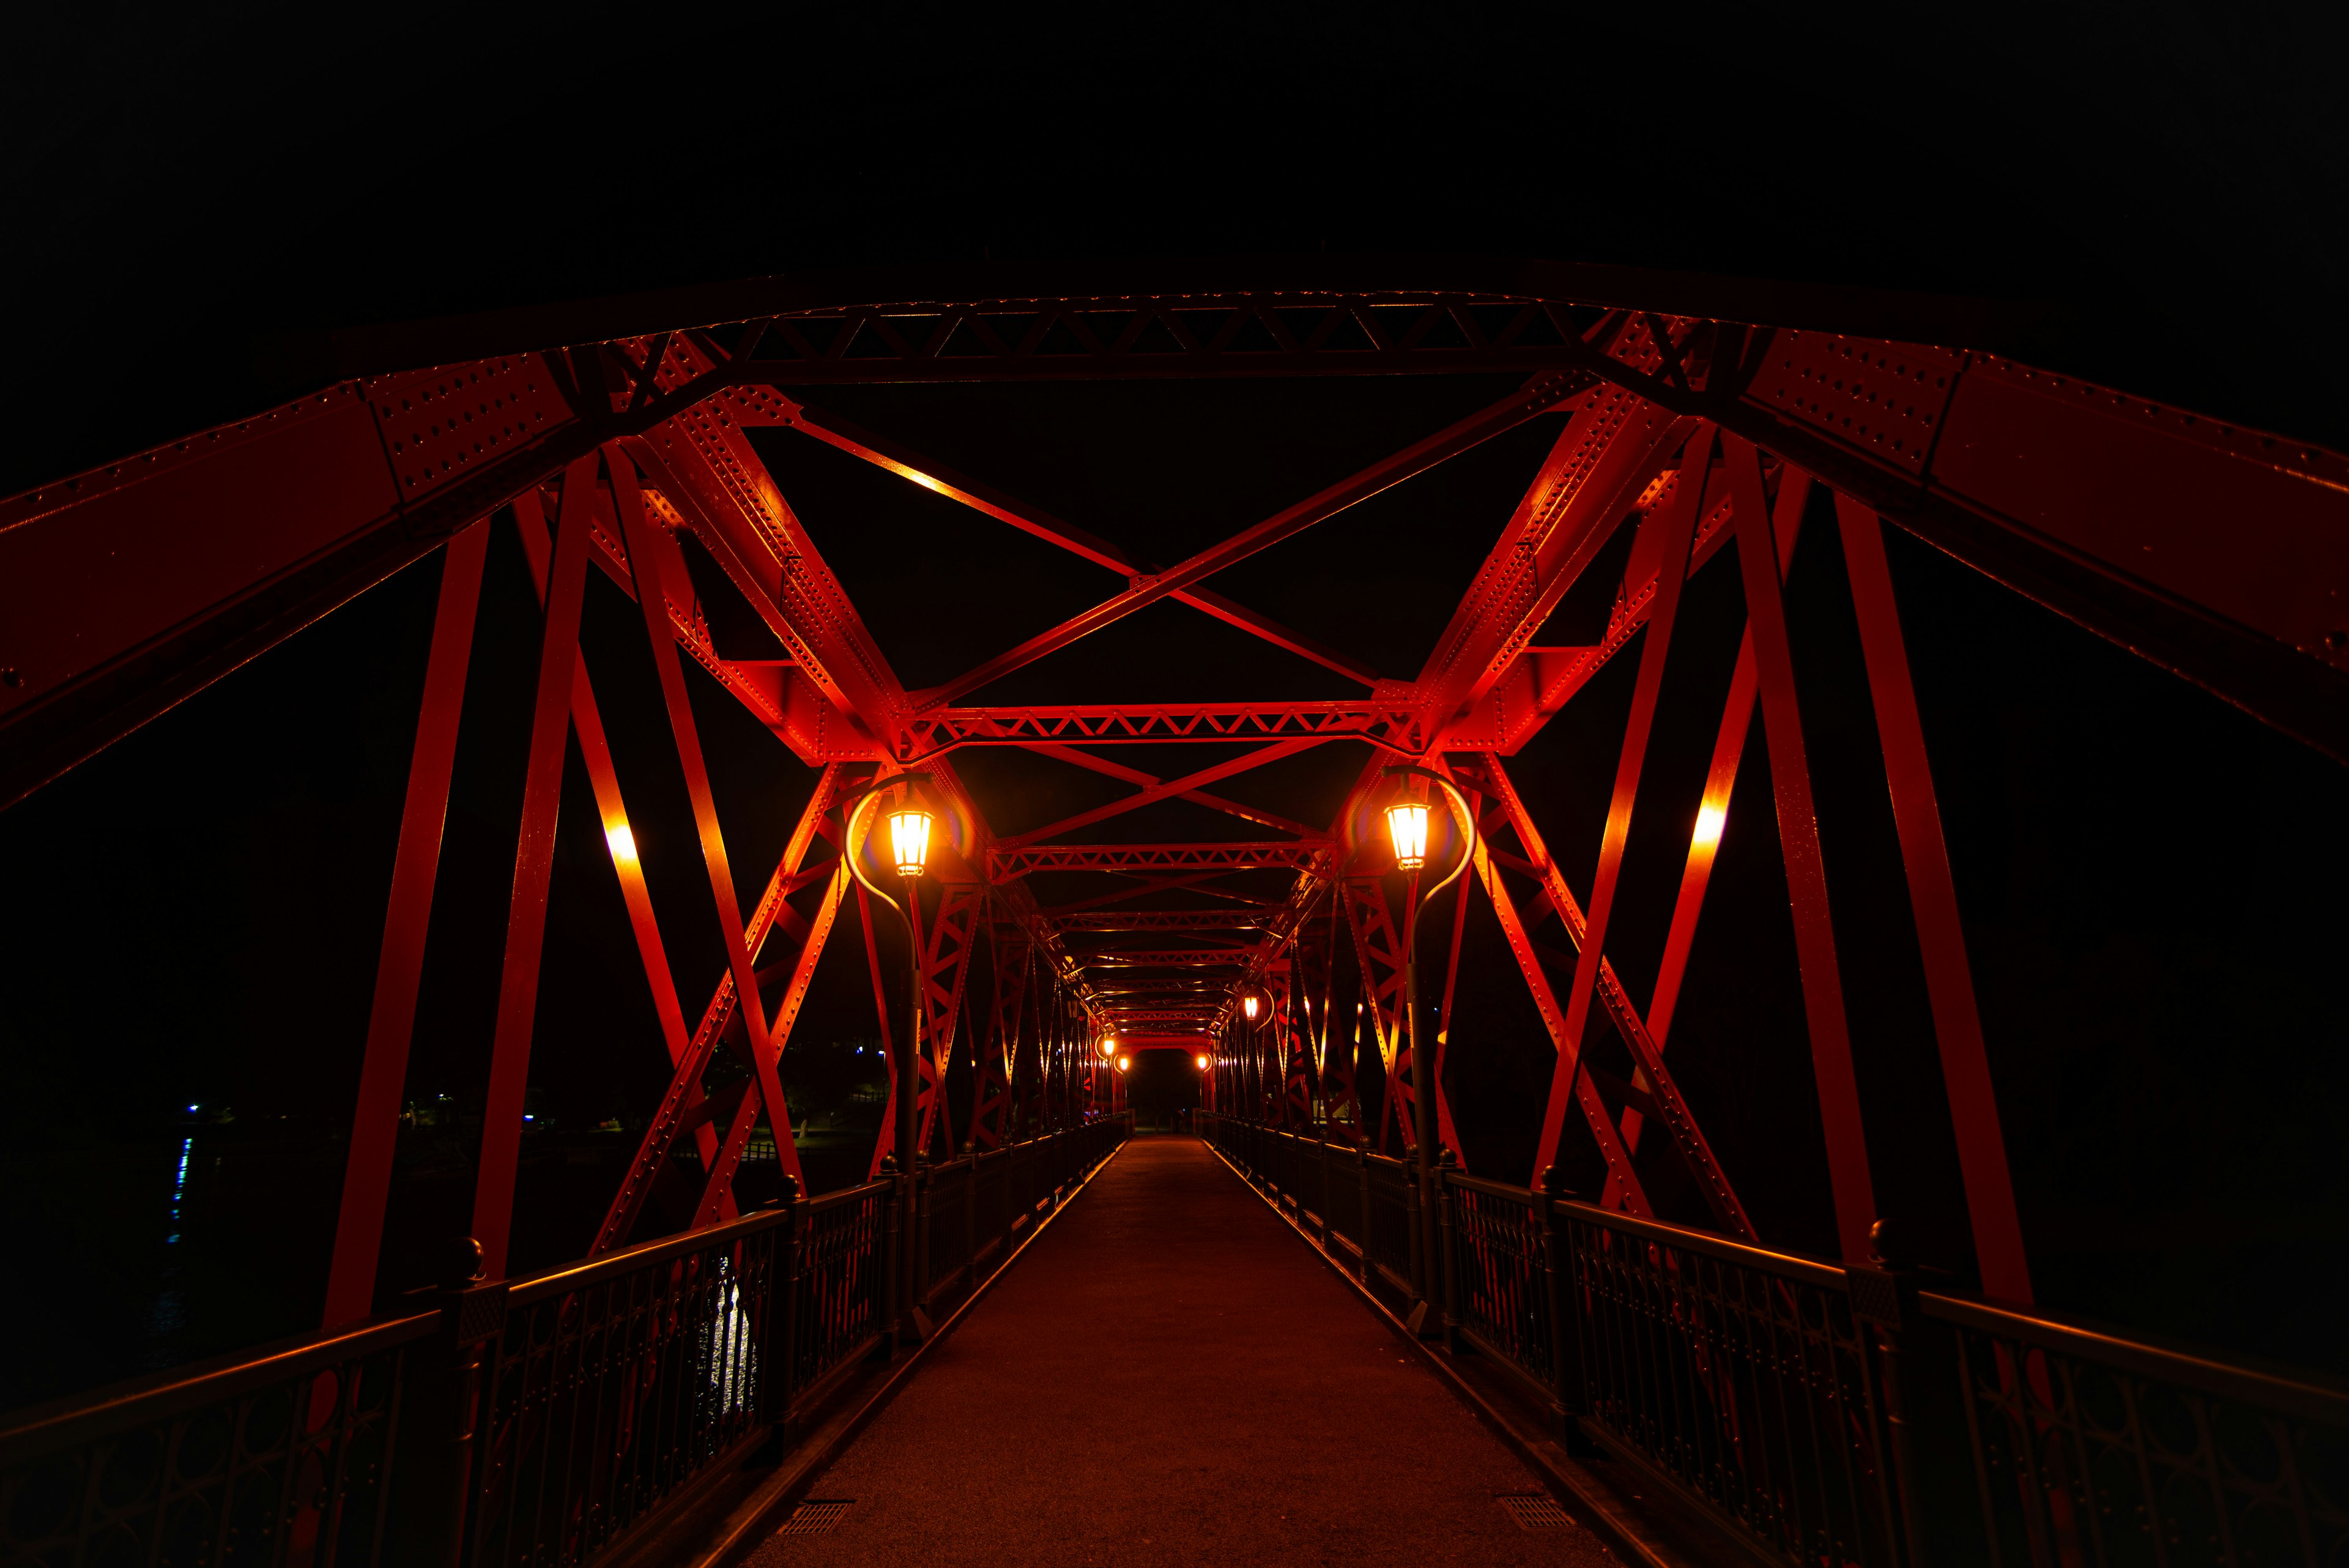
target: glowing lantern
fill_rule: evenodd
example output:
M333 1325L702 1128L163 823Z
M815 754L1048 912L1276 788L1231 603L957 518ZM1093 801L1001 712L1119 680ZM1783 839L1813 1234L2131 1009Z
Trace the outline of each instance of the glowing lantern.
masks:
M1386 813L1397 868L1408 871L1417 871L1425 865L1428 826L1428 809L1424 804L1402 803L1389 807Z
M1125 1072L1131 1068L1131 1057L1123 1057L1118 1062L1118 1067L1121 1072Z
M914 877L924 875L933 817L928 812L909 805L890 815L887 818L896 869L900 877Z
M1257 997L1252 994L1243 999L1243 1008L1246 1018L1251 1023L1258 1016L1259 1003Z
M1196 1056L1195 1061L1196 1067L1203 1072L1208 1067L1208 1057L1203 1054Z
M1116 1052L1115 1036L1107 1036L1101 1042L1101 1050L1102 1056L1106 1059L1113 1057Z

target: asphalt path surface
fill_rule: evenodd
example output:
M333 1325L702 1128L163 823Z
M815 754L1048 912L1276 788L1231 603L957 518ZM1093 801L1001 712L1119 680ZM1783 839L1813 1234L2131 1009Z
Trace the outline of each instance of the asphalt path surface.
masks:
M1536 1477L1418 1361L1386 1324L1229 1169L1191 1137L1142 1136L1129 1143L1003 1276L854 1443L810 1488L809 1499L854 1502L827 1533L771 1536L747 1561L756 1568L800 1564L1167 1564L1247 1563L1440 1565L1597 1564L1614 1561L1580 1525L1527 1532L1499 1500L1543 1491Z

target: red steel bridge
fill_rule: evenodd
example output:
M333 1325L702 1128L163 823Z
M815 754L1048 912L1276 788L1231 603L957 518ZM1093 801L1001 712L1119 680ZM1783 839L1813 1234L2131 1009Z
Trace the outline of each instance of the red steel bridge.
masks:
M1958 307L1532 263L1321 261L789 277L336 337L314 392L0 503L0 804L14 804L400 572L438 575L319 1334L293 1345L26 1414L0 1437L5 1562L579 1563L736 1556L833 1525L821 1477L869 1469L932 1378L982 1376L932 1345L1020 1360L1093 1275L1169 1291L1105 1219L1162 1186L1225 1215L1236 1301L1350 1290L1402 1370L1470 1402L1513 1530L1547 1506L1639 1561L2339 1563L2349 1548L2349 1397L2328 1383L2087 1328L2037 1308L2009 1153L1888 542L1931 549L2337 761L2349 758L2349 459L1989 352ZM1443 378L1485 390L1469 406L1231 532L1124 546L850 419L874 388ZM380 1261L424 977L460 740L496 722L527 728L481 1122L468 1248L429 1299L388 1292ZM648 993L667 1075L585 1258L547 1272L511 1268L528 1089L566 1050L538 1025L565 779L590 793L640 968L597 982ZM1024 535L1092 569L1101 591L1049 616L1014 593L949 628L953 672L909 685L797 509L776 454L812 444L940 499L973 539ZM1477 561L1417 668L1385 668L1250 605L1253 570L1296 570L1345 514L1439 469L1525 452L1504 503L1448 518ZM1799 1004L1803 1158L1825 1168L1827 1245L1759 1223L1670 1050L1701 943L1764 953ZM1969 1263L1926 1268L1877 1197L1900 1126L1869 1125L1855 1061L1853 919L1913 932L1924 1032L1903 1046L1946 1116ZM892 1096L859 1180L819 1193L803 1171L781 1070L825 956L866 972ZM1544 1063L1507 1166L1463 1138L1472 1037L1452 1040L1469 921L1498 932ZM1855 892L1814 772L1822 734L1802 656L1826 605L1846 619L1866 680L1856 732L1892 829L1890 872ZM704 741L720 692L805 774L778 857L746 867ZM524 561L539 613L527 709L485 713L469 675L494 551ZM1609 692L1610 720L1568 763L1605 797L1602 820L1552 818L1519 755ZM1180 1144L1136 1137L1126 1091L1140 1054L1188 1056L1201 1106ZM1192 636L1245 639L1277 679L1260 694L1179 701ZM1772 846L1775 908L1707 899L1727 832ZM591 669L582 622L624 601L650 682ZM1660 956L1623 959L1633 881L1668 881ZM661 733L667 777L624 784L607 724ZM654 839L631 801L681 787L692 832ZM715 925L723 972L686 972L677 931ZM1401 866L1389 813L1418 807L1430 842ZM1108 646L1071 701L1020 701ZM1713 738L1697 769L1657 738L1692 722ZM1111 475L1103 514L1145 500L1149 473ZM760 1159L791 1179L762 1206L740 1184Z

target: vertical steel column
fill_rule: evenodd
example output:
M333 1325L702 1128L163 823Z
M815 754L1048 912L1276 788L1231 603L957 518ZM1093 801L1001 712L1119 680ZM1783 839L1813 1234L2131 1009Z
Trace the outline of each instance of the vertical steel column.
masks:
M799 1281L802 1268L801 1231L803 1215L802 1184L786 1173L777 1204L787 1215L774 1241L764 1340L760 1359L760 1420L786 1438L796 1366Z
M918 893L920 877L905 877L905 914L909 929L909 1014L905 1047L899 1053L896 1066L896 1123L895 1136L898 1151L901 1207L908 1220L901 1241L905 1253L899 1276L905 1284L901 1311L907 1338L917 1344L924 1336L918 1309L925 1272L922 1268L927 1208L920 1189L919 1110L918 1102L925 975ZM943 919L946 912L942 903L938 917Z
M1872 510L1839 493L1835 498L1854 603L1934 1021L1982 1287L1988 1294L2026 1305L2033 1300L2029 1272L1936 795L1878 520Z
M1725 439L1737 541L1778 819L1841 1252L1846 1264L1863 1264L1868 1258L1868 1232L1875 1217L1872 1189L1805 744L1772 528L1756 448L1740 438Z
M1410 1081L1413 1103L1415 1168L1413 1285L1421 1303L1412 1316L1416 1330L1438 1291L1440 1265L1435 1260L1437 1192L1433 1154L1437 1145L1434 1125L1435 1096L1433 1085L1433 1054L1423 1049L1419 1028L1416 947L1419 904L1419 873L1409 872L1405 890L1402 1001L1404 1033L1410 1054Z
M484 518L455 535L445 547L438 603L374 993L326 1299L324 1326L330 1328L370 1315L421 970L491 523Z
M783 1171L799 1174L786 1104L780 1082L777 1047L771 1035L721 829L671 626L662 554L676 546L647 517L632 460L616 442L605 449L615 499L652 656L695 823L717 919L735 983L736 1005L744 1024L755 1078Z
M1622 863L1690 558L1690 551L1707 486L1714 430L1701 422L1688 437L1671 495L1647 524L1657 529L1656 584L1588 911L1587 926L1566 1000L1564 1031L1534 1163L1537 1169L1555 1164L1568 1103L1575 1098L1581 1046L1597 986Z
M592 455L573 461L565 469L545 618L491 1066L472 1224L490 1278L502 1277L506 1268L522 1121L564 761L598 459Z

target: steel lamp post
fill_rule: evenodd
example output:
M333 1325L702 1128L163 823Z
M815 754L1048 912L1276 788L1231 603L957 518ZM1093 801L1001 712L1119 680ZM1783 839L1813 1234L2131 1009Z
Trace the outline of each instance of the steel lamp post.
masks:
M1413 777L1424 779L1442 790L1461 826L1461 842L1456 864L1444 877L1423 890L1419 884L1428 848L1428 808L1425 803L1399 797L1386 808L1385 815L1397 868L1408 874L1402 940L1404 959L1403 1011L1409 1049L1421 1209L1419 1275L1423 1300L1434 1294L1438 1272L1436 1226L1439 1199L1437 1188L1437 1076L1432 1054L1422 1039L1417 993L1416 930L1419 913L1425 904L1464 872L1475 851L1475 824L1464 798L1449 780L1431 770L1408 764L1384 768L1381 776L1397 779L1399 790Z
M910 990L906 1035L894 1064L895 1111L894 1139L898 1162L901 1301L895 1308L903 1336L916 1337L913 1311L916 1272L917 1175L915 1146L919 1137L917 1055L922 1036L924 969L918 912L918 883L926 869L934 817L917 800L916 788L930 778L927 774L905 774L871 787L850 806L844 836L851 870L866 890L897 910L908 931ZM857 826L885 791L900 786L905 793L885 817L891 862L900 877L905 900L903 905L864 875Z

